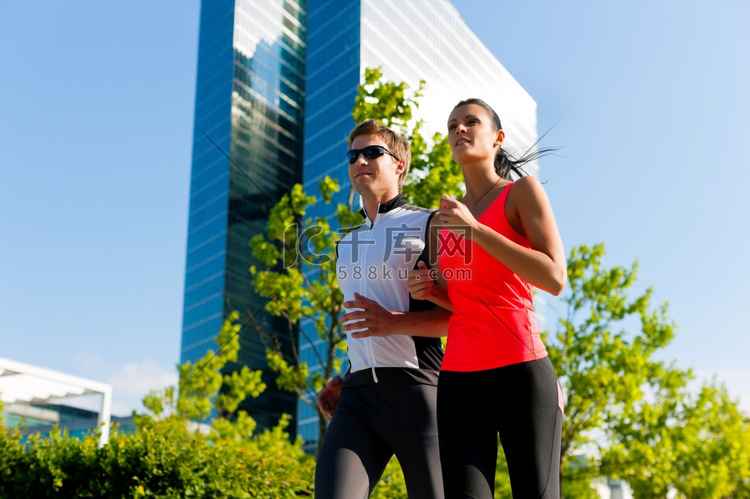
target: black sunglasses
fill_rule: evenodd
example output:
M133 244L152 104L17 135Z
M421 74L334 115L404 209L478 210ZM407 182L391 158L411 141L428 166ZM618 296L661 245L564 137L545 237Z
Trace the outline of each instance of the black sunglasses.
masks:
M400 160L385 147L377 145L372 145L361 149L353 149L348 151L346 155L346 159L349 164L353 164L358 158L360 154L363 154L366 159L374 159L379 157L386 153L390 155L398 161Z

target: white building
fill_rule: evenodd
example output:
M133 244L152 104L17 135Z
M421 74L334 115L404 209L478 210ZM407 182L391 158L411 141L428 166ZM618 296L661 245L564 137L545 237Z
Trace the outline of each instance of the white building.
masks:
M56 400L87 395L101 395L101 402L95 427L100 431L99 443L100 447L107 443L109 438L112 400L112 389L111 385L67 374L6 359L0 357L0 401L4 406L3 411L6 417L13 416L17 419L31 419L37 422L59 423L59 409L45 409L41 404L49 403Z

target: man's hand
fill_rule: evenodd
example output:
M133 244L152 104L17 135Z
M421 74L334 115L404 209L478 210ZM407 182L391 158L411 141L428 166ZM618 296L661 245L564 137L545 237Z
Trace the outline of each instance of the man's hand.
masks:
M337 407L341 394L343 379L341 376L334 376L324 387L318 395L316 400L319 408L327 420L331 420Z
M364 338L372 336L388 336L394 333L394 329L393 324L394 314L384 308L375 301L367 298L360 294L355 292L354 297L356 299L344 303L344 308L349 308L362 309L357 311L349 312L341 316L340 320L344 323L351 321L358 321L344 325L344 331L354 331L367 328L366 330L352 333L352 338Z

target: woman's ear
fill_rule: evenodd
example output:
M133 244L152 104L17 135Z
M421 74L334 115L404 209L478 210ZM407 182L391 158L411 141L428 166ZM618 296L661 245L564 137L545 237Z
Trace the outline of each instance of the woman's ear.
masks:
M505 136L504 130L500 129L497 133L496 139L494 143L495 147L501 145L504 140Z

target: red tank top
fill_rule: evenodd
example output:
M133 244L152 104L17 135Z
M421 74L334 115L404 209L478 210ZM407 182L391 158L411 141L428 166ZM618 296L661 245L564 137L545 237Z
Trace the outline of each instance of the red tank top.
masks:
M439 265L447 282L447 291L453 307L453 314L450 320L446 347L441 369L449 371L469 371L486 370L545 357L547 353L539 334L539 329L534 315L531 285L513 272L472 241L468 245L466 239L446 231L440 231ZM477 220L512 241L525 247L530 248L527 238L517 233L510 225L505 214L506 199L513 184L509 184Z

